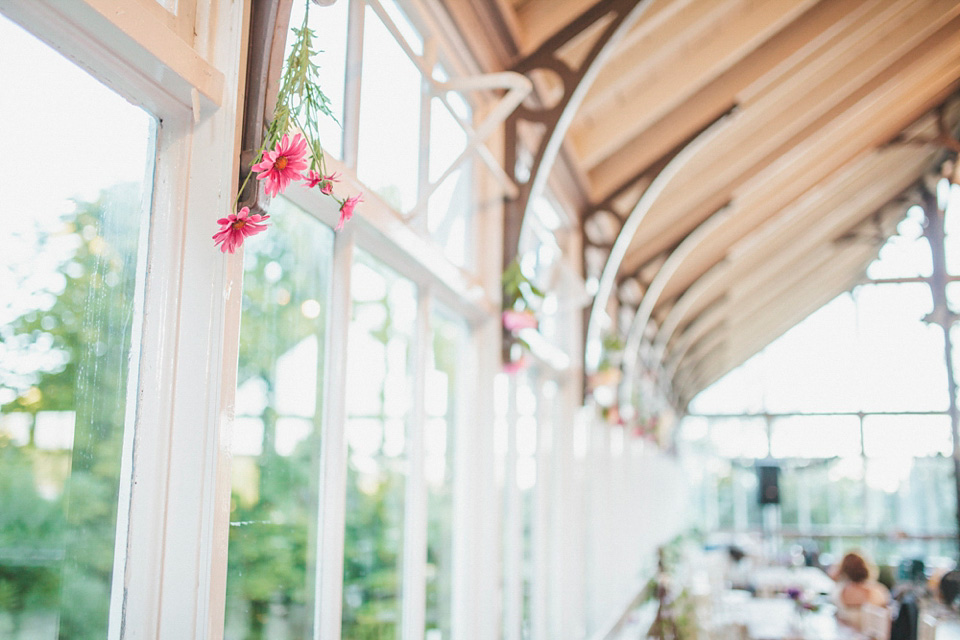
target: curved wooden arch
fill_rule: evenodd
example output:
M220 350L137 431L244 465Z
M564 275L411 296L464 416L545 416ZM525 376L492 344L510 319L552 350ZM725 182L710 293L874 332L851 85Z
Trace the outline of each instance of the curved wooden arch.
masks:
M585 370L587 374L594 373L599 365L601 355L600 351L601 323L614 288L619 269L633 239L647 214L673 179L702 148L711 142L731 116L729 112L713 123L671 159L656 176L645 191L626 219L613 245L603 270L588 320L584 349L585 353Z
M699 247L701 243L730 218L732 210L728 202L703 222L682 241L671 253L656 275L644 294L640 304L629 328L623 352L622 367L623 367L622 390L628 390L632 387L638 364L645 330L655 307L668 283L687 258ZM621 404L629 399L629 392L621 394Z
M531 54L513 67L513 71L526 75L537 70L545 69L556 73L563 83L563 94L555 105L542 109L521 107L508 118L505 129L505 165L512 173L519 190L518 197L505 201L502 260L505 268L516 258L523 221L533 202L542 192L569 128L590 87L620 41L651 4L653 0L601 0L546 41ZM566 44L605 19L606 24L579 66L575 70L558 56L559 50ZM520 132L524 122L544 128L544 132L534 152L527 179L520 178Z

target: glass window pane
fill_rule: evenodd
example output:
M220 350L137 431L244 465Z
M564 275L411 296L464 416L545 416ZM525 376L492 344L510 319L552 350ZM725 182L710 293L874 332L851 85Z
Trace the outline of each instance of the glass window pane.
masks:
M946 247L946 260L948 273L952 275L960 275L960 185L951 185L950 190L949 202L945 217Z
M878 259L868 266L867 275L871 278L888 278L918 276L930 276L932 272L932 262L930 245L923 233L924 213L918 205L909 208L905 217L897 226L897 234L889 238L880 250Z
M363 48L363 75L362 79L359 130L358 176L388 204L401 212L406 212L414 206L417 200L421 89L421 74L371 7L366 8Z
M956 314L960 314L960 281L953 282L949 282L946 287L948 305L951 311ZM960 252L960 248L958 248L958 252Z
M314 60L319 65L319 81L323 92L330 101L329 106L336 119L322 118L319 123L319 132L324 151L334 157L342 158L343 132L341 126L343 118L347 39L347 25L350 0L342 0L325 6L315 3L294 2L291 11L290 26L299 29L302 24L305 5L309 7L308 27L314 31L314 46L318 53ZM288 55L293 42L294 33L288 33L286 55Z
M762 418L727 418L710 420L710 440L716 455L728 458L762 458L768 456L766 421Z
M231 520L227 584L226 637L235 640L268 636L279 640L305 637L312 624L312 581L318 498L316 465L319 458L323 356L333 231L281 197L271 202L271 231L244 251L244 275L236 414L233 437Z
M860 406L859 392L856 310L853 299L847 294L842 294L820 309L765 349L765 408L774 413L813 411L856 411Z
M403 537L407 427L411 405L412 349L417 300L415 286L365 253L358 250L352 274L353 314L349 337L347 375L347 421L348 460L344 565L343 618L343 638L399 638L401 612L401 564Z
M861 530L863 521L863 462L859 455L836 459L811 461L802 466L790 467L784 475L793 475L796 479L794 485L796 493L788 493L783 496L785 502L796 502L801 531L816 531Z
M930 288L923 283L872 285L858 288L856 294L859 321L860 343L857 377L863 393L863 410L870 411L920 410L924 411L947 410L946 376L942 330L937 326L924 324L921 319L932 310Z
M451 599L453 575L453 493L455 464L454 453L457 422L459 418L458 405L459 387L462 383L461 355L466 347L466 327L449 312L439 309L433 315L433 336L426 380L425 406L427 419L424 437L425 455L425 473L428 495L428 515L425 628L428 640L446 640L452 637Z
M729 373L696 396L690 403L690 410L694 413L711 414L754 413L764 411L764 395L767 378L765 354L762 352Z
M956 531L957 524L953 508L956 498L952 459L939 457L914 459L899 458L867 459L866 482L868 497L868 528L884 531L898 531L910 535L949 534Z
M827 458L860 455L860 444L859 421L856 416L792 416L773 419L771 426L771 455L776 458Z
M952 452L949 416L943 415L869 415L864 418L864 447L866 456L874 458L893 458L916 457L939 455L949 456Z
M427 223L429 232L451 261L466 268L472 263L473 257L469 243L471 226L473 222L472 181L473 162L467 159L440 184L429 198L427 210ZM445 173L466 147L466 134L461 126L439 98L434 98L431 102L430 182L435 182ZM457 104L469 110L466 102L457 94L449 93L448 98L452 101L457 98ZM469 116L465 120L471 122Z
M122 451L132 439L139 356L139 336L155 136L153 119L0 15L0 59L19 62L0 65L0 138L9 149L25 150L0 157L0 371L0 637L37 640L61 638L106 638L111 598Z

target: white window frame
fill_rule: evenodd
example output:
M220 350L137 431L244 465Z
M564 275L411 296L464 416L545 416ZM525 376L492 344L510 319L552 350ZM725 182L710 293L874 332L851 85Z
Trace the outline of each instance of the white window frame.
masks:
M238 182L240 126L250 2L181 1L186 13L177 16L152 0L0 0L0 10L157 118L156 165L150 228L135 429L127 428L122 469L110 638L180 640L223 637L231 482L231 435L236 382L243 267L241 253L224 257L211 243L216 219L229 212ZM324 382L319 544L314 638L340 638L346 477L346 346L351 314L350 275L357 247L369 252L417 286L419 304L414 377L419 398L411 433L423 434L422 379L434 300L467 322L469 336L460 379L471 381L455 425L453 626L455 638L498 638L501 572L512 581L520 566L500 564L501 511L495 476L493 378L499 370L502 209L497 205L473 212L475 267L468 272L450 263L424 231L422 221L399 214L370 194L352 222L334 240ZM587 530L580 508L552 511L562 499L560 480L576 465L567 423L554 422L556 444L564 443L564 457L539 466L537 545L553 551L538 556L537 636L547 637L547 599L562 598L572 612L582 591L576 585L555 591L545 582L565 574L559 562L579 550ZM350 6L342 161L328 158L329 169L342 172L347 191L364 190L356 175L364 1ZM426 506L412 509L405 542L403 640L422 640ZM402 3L416 25L437 28L425 42L425 51L442 59L452 75L477 75L461 43L451 42L452 28L425 2ZM286 196L330 227L338 221L336 206L329 199L295 186ZM503 192L501 177L478 168L474 177L475 203L497 202ZM408 506L423 497L423 474L416 436ZM559 377L559 391L569 412L578 405L579 377ZM477 123L505 108L490 98L473 104ZM564 537L551 526L559 521L577 525L578 534ZM484 147L495 156L503 155L496 135Z
M192 18L192 44L180 37L185 16L158 10L150 0L73 0L69 2L0 0L0 10L116 91L157 118L156 156L143 311L140 362L135 425L126 425L121 471L114 577L112 588L109 638L222 639L230 488L230 433L235 386L242 265L241 254L224 257L211 245L216 219L228 213L238 178L238 101L242 92L247 4L218 2L214 12L208 2L182 3Z
M314 606L314 637L333 640L341 638L347 444L345 435L347 346L351 312L351 271L356 250L364 250L417 286L418 305L414 346L414 409L408 423L409 467L405 500L401 635L404 640L421 640L424 634L425 562L427 543L427 512L422 450L424 425L423 388L427 349L432 331L430 316L435 301L466 322L469 333L460 378L475 381L469 393L462 393L461 409L455 419L454 532L452 619L454 638L492 638L490 618L481 601L495 592L497 573L485 572L483 558L494 557L496 540L477 531L496 514L497 503L492 483L476 477L493 468L492 436L484 426L492 423L493 374L499 369L499 257L501 229L498 216L474 216L477 262L473 273L452 264L425 231L422 218L405 216L385 204L356 177L365 9L372 2L354 1L349 6L343 125L343 159L326 158L328 171L340 171L345 192L364 192L365 201L349 224L334 237L325 350L323 440L321 455L317 585ZM340 217L335 203L314 191L293 184L284 194L291 202L332 228ZM425 37L425 50L448 52L452 45L440 35ZM476 192L496 199L498 185L475 175ZM486 105L473 104L478 118ZM430 168L421 160L420 170L424 175ZM429 188L428 181L421 179L419 189ZM430 140L421 136L422 152ZM425 23L417 16L416 23L421 29ZM424 112L429 115L429 104L425 98ZM429 88L425 81L423 91L427 99Z

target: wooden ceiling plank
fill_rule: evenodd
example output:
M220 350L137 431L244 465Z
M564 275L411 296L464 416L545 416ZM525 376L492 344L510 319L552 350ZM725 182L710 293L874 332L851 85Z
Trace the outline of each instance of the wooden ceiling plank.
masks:
M655 0L649 8L624 38L613 56L618 57L620 51L630 48L636 43L645 39L652 33L661 33L672 17L692 2L697 2L702 0ZM563 56L574 59L583 56L590 43L585 40L579 40L571 43L563 48Z
M589 119L617 98L617 94L641 83L644 78L661 66L670 67L666 64L671 56L677 56L689 41L701 38L701 33L736 8L736 2L719 3L714 0L690 0L674 4L683 5L663 20L656 30L646 29L642 37L634 37L620 47L598 76L578 114L580 119Z
M813 44L820 44L827 34L832 34L861 16L862 12L870 9L877 0L841 0L819 3L750 54L745 59L627 143L614 154L590 170L590 177L595 198L602 200L613 186L623 181L625 173L640 167L648 166L695 130L701 128L737 103L742 92L755 83L773 74L774 70Z
M789 292L788 296L776 295L771 298L780 298L779 303L745 306L735 304L736 313L730 316L719 331L701 344L699 356L715 351L714 347L722 342L726 345L724 365L731 369L745 361L749 356L741 344L756 337L756 344L765 345L835 297L855 284L859 274L876 255L876 247L845 250L841 256L834 255L813 269L802 280L792 279L786 281L783 290ZM688 353L687 360L675 368L676 378L682 378L682 372L697 367L700 359L696 353ZM763 335L770 327L776 327L772 335ZM842 274L839 278L829 279L834 274Z
M794 299L783 309L784 314L778 316L778 321L754 325L743 325L744 331L731 335L732 341L727 342L723 360L717 359L713 362L706 362L700 369L703 375L698 379L692 380L693 384L688 384L688 392L698 393L757 353L830 301L856 284L856 280L849 280L830 287L826 286L812 289L809 296L801 300ZM862 271L873 258L871 254L861 261L858 271ZM748 336L746 340L736 341L740 336Z
M662 65L664 73L656 74L627 93L618 95L617 104L608 107L590 123L584 122L571 134L575 151L586 166L592 167L613 153L627 141L689 98L725 71L729 69L816 1L814 0L757 0L752 3L741 5L724 20L712 26L714 33L695 42L690 42Z
M584 2L584 0L530 0L521 5L516 12L516 18L522 34L522 46L521 57L528 55L534 51L562 28L573 21L585 10L587 5L595 4L595 2Z
M898 207L897 217L902 217L907 207L899 202L898 196L908 183L901 182L884 195L886 202L877 202L875 198L865 199L856 197L829 201L835 190L821 189L822 200L820 211L802 205L786 212L744 239L745 248L730 255L687 289L665 319L655 342L654 354L661 357L677 328L689 317L696 317L710 307L710 300L716 299L718 292L730 298L729 289L736 283L748 284L762 280L762 273L780 271L803 256L811 254L817 246L829 242L874 211L883 208ZM928 164L928 156L915 154L921 161L914 160L916 170ZM870 163L859 172L863 174L875 168L882 175L885 167ZM903 153L886 153L888 157L907 163ZM812 215L794 215L799 212L808 213ZM851 187L856 187L858 181L852 181ZM908 169L906 173L917 174Z
M844 115L833 114L821 123L837 133L828 137L820 130L819 142L812 142L810 136L818 132L808 128L806 144L817 166L825 168L823 153L816 145L826 144L836 148L847 137L852 136L860 142L847 152L856 155L894 135L889 129L891 120L904 127L904 118L915 117L917 106L928 103L931 95L941 93L943 86L957 78L956 52L960 41L960 30L954 28L960 23L957 18L928 39L911 56L901 59L902 64L887 69L866 87L871 90L865 97L855 94ZM652 255L673 243L698 222L697 212L707 209L707 203L693 204L699 198L708 198L711 206L720 196L731 197L736 189L753 176L774 164L789 149L769 149L764 143L788 126L784 123L771 120L754 133L759 142L751 150L742 140L746 132L740 131L733 136L727 135L736 123L720 133L711 148L692 160L687 171L661 200L635 238L635 246L643 245L640 250L632 250L624 263L624 270L634 268ZM726 158L717 158L715 153L723 153L725 148L737 151ZM831 171L850 160L833 158ZM703 164L714 164L719 168L712 175ZM838 127L835 122L845 117L845 127ZM676 214L669 213L684 211L680 225ZM767 156L756 162L756 156L765 151ZM800 145L801 141L795 136L791 146ZM736 166L752 163L750 167ZM891 114L899 114L899 120Z
M720 334L717 328L728 324L734 308L744 300L743 289L735 298L731 291L724 297L722 303L710 308L709 313L713 320L712 324L696 321L680 334L678 342L689 346L700 341L698 348L689 350L684 354L669 349L665 359L667 371L674 371L679 368L680 360L684 358L695 357L697 353L710 348ZM807 255L778 270L764 270L762 282L770 288L754 287L760 295L756 298L748 301L747 306L753 312L780 293L780 288L774 289L771 283L777 281L796 287L802 286L813 272L834 260L837 252L835 248L824 245Z
M668 296L687 287L727 253L734 243L822 182L869 149L874 148L889 138L913 117L916 103L927 104L922 93L941 86L935 78L951 78L960 72L960 66L953 66L943 75L937 70L929 77L917 72L915 83L895 85L889 82L883 84L889 91L873 91L868 99L874 100L871 113L861 100L857 105L863 110L851 109L839 117L832 118L816 136L807 140L778 165L758 174L737 193L736 201L743 214L734 217L705 242L697 257L701 265L699 270L687 268L680 270L664 294ZM844 141L844 133L854 131L860 143ZM871 116L882 112L888 120ZM834 146L840 147L835 153L830 153Z
M882 43L877 32L884 23L880 17L874 17L850 31L845 31L842 37L820 52L818 58L831 59L831 51L840 48L846 57L836 59L839 68L830 70L829 77L819 80L818 84L830 83L834 87L832 95L826 96L817 87L798 85L793 75L782 78L777 91L768 91L762 99L738 111L726 129L718 135L712 147L693 160L672 191L686 199L684 224L678 227L675 220L658 212L670 211L670 194L664 195L664 202L645 222L645 228L637 238L637 244L649 245L649 237L673 230L663 241L668 246L696 225L709 210L705 203L698 206L690 203L698 196L711 198L710 203L731 197L733 190L750 176L773 162L776 152L857 87L849 74L863 73L862 66L871 66L879 73L891 55L885 46L879 54L880 59L870 51L861 52L871 60L861 60L854 65L847 64L851 49L850 39L863 42L867 34L872 34L874 47ZM919 38L900 33L899 41L909 40L913 44ZM909 4L909 0L899 0L898 6Z

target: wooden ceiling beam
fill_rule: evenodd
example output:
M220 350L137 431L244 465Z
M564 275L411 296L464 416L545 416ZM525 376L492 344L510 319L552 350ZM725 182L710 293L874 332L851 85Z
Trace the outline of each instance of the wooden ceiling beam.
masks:
M668 296L688 287L728 253L735 243L797 201L868 151L876 148L915 118L917 108L927 109L930 94L940 94L941 78L951 78L960 72L960 65L956 65L943 76L935 69L932 76L919 72L895 87L889 79L884 79L863 99L849 101L841 113L824 118L822 129L814 136L805 140L780 162L757 174L737 192L737 201L742 213L732 218L706 241L697 256L685 264L665 292ZM904 175L901 169L893 169L890 174L894 182L900 181L901 185L879 184L874 187L885 193L903 188L915 179L921 168L915 166L913 175ZM954 47L955 51L950 56L960 53L960 47ZM889 78L897 78L899 74L891 73ZM955 27L960 28L960 18Z
M671 18L690 3L698 0L655 0L649 8L627 35L622 40L618 51L624 50L647 37L652 33L660 33ZM583 56L589 45L588 41L576 41L563 48L563 57L575 60ZM613 56L619 56L616 52Z
M829 288L822 287L812 289L809 296L799 303L795 300L785 306L782 314L773 317L774 321L765 323L761 320L755 325L744 325L744 332L730 337L734 340L726 342L721 356L719 352L702 362L699 368L701 374L692 378L687 386L686 392L690 400L695 395L753 356L807 317L856 284L855 278ZM857 270L862 272L875 256L871 254L862 260ZM737 336L746 336L746 340L738 340Z
M882 174L893 167L906 165L911 176L922 170L928 160L924 154L896 152L887 152L885 161L864 163L840 176L829 185L813 190L808 197L748 235L719 263L683 292L664 319L654 343L654 355L661 358L675 331L690 319L704 313L720 291L725 293L736 283L747 283L760 278L767 271L778 271L812 251L819 245L830 242L870 213L897 201L901 190L906 188L913 179L893 181L891 190L882 194L879 201L875 192L866 193L861 187L873 171ZM854 196L838 199L834 195L840 191ZM903 205L900 215L907 209Z
M515 14L515 18L522 36L521 47L521 56L526 56L535 51L552 36L583 13L586 5L596 4L595 0L587 3L582 0L528 0L518 7Z
M781 301L759 306L741 307L709 340L703 342L699 354L692 354L675 368L675 379L682 379L691 369L698 368L702 371L714 367L728 371L734 368L813 312L855 284L866 265L874 259L878 247L857 247L832 256L820 264L794 286L784 289L789 295L774 295ZM685 390L690 398L705 387L702 379L694 389L688 384Z
M691 40L702 39L702 33L737 8L737 2L718 3L714 0L686 0L669 4L673 10L667 15L660 14L661 19L655 29L650 28L650 21L644 21L638 25L617 51L598 76L578 114L581 119L590 120L617 99L618 94L629 90L657 72L661 68L670 68L669 60L678 56L688 47Z
M881 71L851 93L849 87L839 101L820 104L809 96L820 93L817 87L810 87L798 97L800 104L773 106L769 109L802 114L790 122L772 113L747 118L745 109L717 138L711 146L694 159L646 220L622 268L631 269L687 233L720 197L733 197L746 209L743 199L750 199L750 189L740 188L749 181L776 195L781 207L788 202L787 191L793 190L793 196L818 182L798 180L797 167L790 164L807 161L807 173L827 175L870 148L888 140L896 134L895 128L905 126L930 99L958 77L960 66L956 56L960 41L960 21L956 18L946 25L930 16L924 16L942 28L936 34L903 34L911 43L921 37L921 44L891 65L889 59ZM827 81L837 94L843 91L843 77L834 76ZM883 57L885 51L868 50L862 57ZM948 18L960 12L960 6L952 5ZM877 48L890 49L888 45L878 41ZM685 210L683 217L675 214Z
M623 180L625 172L651 163L674 146L691 132L700 128L737 104L741 93L754 84L771 75L777 75L778 68L806 50L831 37L851 23L862 18L862 13L869 10L877 0L841 0L819 3L750 54L746 58L632 139L628 141L615 153L589 170L594 196L601 198L616 184Z
M725 292L722 305L711 306L708 310L712 317L723 317L711 327L698 322L692 323L682 336L687 343L699 341L709 333L719 334L715 327L724 326L729 331L738 331L753 318L778 312L778 305L789 305L802 292L829 285L833 280L854 281L862 275L858 272L853 275L844 266L851 264L860 264L849 256L876 255L879 245L862 243L858 245L822 245L802 256L782 265L776 270L764 271L755 279L740 286L732 287ZM678 354L670 353L666 359L668 371L678 368Z
M712 323L702 322L698 319L694 320L679 337L678 341L688 346L698 344L698 349L688 349L684 352L669 350L665 357L666 369L669 373L679 370L684 360L694 359L706 349L711 349L714 343L722 338L722 332L717 329L726 326L732 321L737 305L744 305L744 309L754 313L781 294L785 289L791 287L795 290L800 287L816 285L807 280L812 273L834 260L837 254L837 249L831 246L821 246L810 254L775 271L764 270L760 281L748 290L755 291L760 295L753 299L746 297L743 289L726 291L722 303L710 307L707 313L714 319ZM736 309L737 315L741 315L742 309Z
M734 9L708 25L701 37L686 42L660 66L670 72L650 76L624 92L620 92L602 110L595 108L591 116L571 132L574 150L587 167L592 167L612 154L631 138L694 95L701 89L740 61L767 39L780 30L813 4L816 0L756 0L749 3L738 3Z

